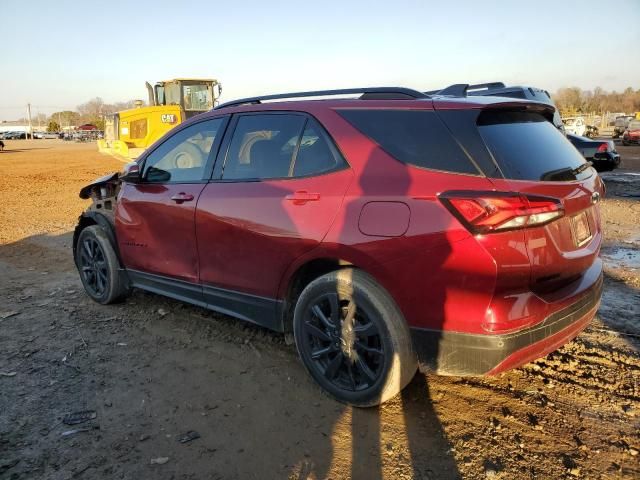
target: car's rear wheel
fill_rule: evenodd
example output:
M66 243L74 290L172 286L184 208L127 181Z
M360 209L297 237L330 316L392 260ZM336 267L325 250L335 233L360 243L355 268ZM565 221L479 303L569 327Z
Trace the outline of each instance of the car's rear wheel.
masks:
M332 272L322 276L312 282L304 289L297 302L294 315L294 335L297 348L303 363L311 375L323 389L339 401L361 407L378 405L398 394L415 374L417 364L413 350L408 327L401 312L389 294L367 274L356 269L349 268Z
M96 225L92 225L82 230L79 235L76 247L75 261L85 290L94 301L103 304L115 303L125 297L129 291L126 281L121 272L115 251L102 228Z

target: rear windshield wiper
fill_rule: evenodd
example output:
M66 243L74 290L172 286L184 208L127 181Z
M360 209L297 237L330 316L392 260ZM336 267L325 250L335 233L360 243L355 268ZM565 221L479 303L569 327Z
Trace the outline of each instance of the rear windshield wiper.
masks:
M586 162L574 168L568 167L560 169L547 172L541 176L541 181L568 181L575 180L577 176L582 172L593 165L591 161L584 161Z
M579 174L594 164L590 161L585 161L585 163L571 170L571 173L577 176Z

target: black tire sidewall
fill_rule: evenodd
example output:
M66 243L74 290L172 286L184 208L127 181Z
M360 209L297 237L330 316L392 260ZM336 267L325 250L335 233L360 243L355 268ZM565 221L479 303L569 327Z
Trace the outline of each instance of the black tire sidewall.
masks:
M391 361L396 352L384 316L391 314L375 297L376 292L368 292L365 286L356 281L349 284L342 282L339 276L328 274L314 281L308 285L300 296L296 304L294 316L294 337L298 353L306 369L323 390L340 402L356 406L370 406L379 404L388 380L391 367ZM354 392L341 389L329 382L319 370L309 355L308 349L302 346L304 340L303 325L306 311L317 299L326 294L337 292L340 299L352 298L359 307L364 307L370 314L370 321L374 322L380 333L380 337L385 353L382 373L373 386L361 391Z
M119 274L119 266L115 252L102 228L96 225L84 228L78 237L75 262L84 288L87 294L95 301L101 304L106 304L114 302L121 294L121 290ZM102 251L105 259L107 270L107 286L103 294L99 296L95 295L85 283L85 278L81 271L80 254L83 242L88 236L96 240Z

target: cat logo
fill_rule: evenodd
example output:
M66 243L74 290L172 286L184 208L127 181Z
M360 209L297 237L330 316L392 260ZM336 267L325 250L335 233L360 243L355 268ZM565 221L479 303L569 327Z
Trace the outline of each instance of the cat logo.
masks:
M175 114L162 114L161 117L161 122L163 123L167 123L171 124L176 123L177 119Z

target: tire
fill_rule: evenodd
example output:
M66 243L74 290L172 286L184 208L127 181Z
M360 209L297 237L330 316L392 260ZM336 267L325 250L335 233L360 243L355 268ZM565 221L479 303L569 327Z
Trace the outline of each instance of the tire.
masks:
M389 294L371 276L357 269L346 268L323 275L310 283L302 292L296 304L294 314L294 337L298 352L306 369L323 390L340 402L359 407L369 407L381 404L398 394L411 380L416 372L417 362L413 351L409 329L401 312Z
M128 286L125 275L121 272L117 256L104 230L98 224L87 227L80 232L76 247L75 262L79 272L81 280L87 294L96 302L104 305L114 303L123 299L129 292Z

